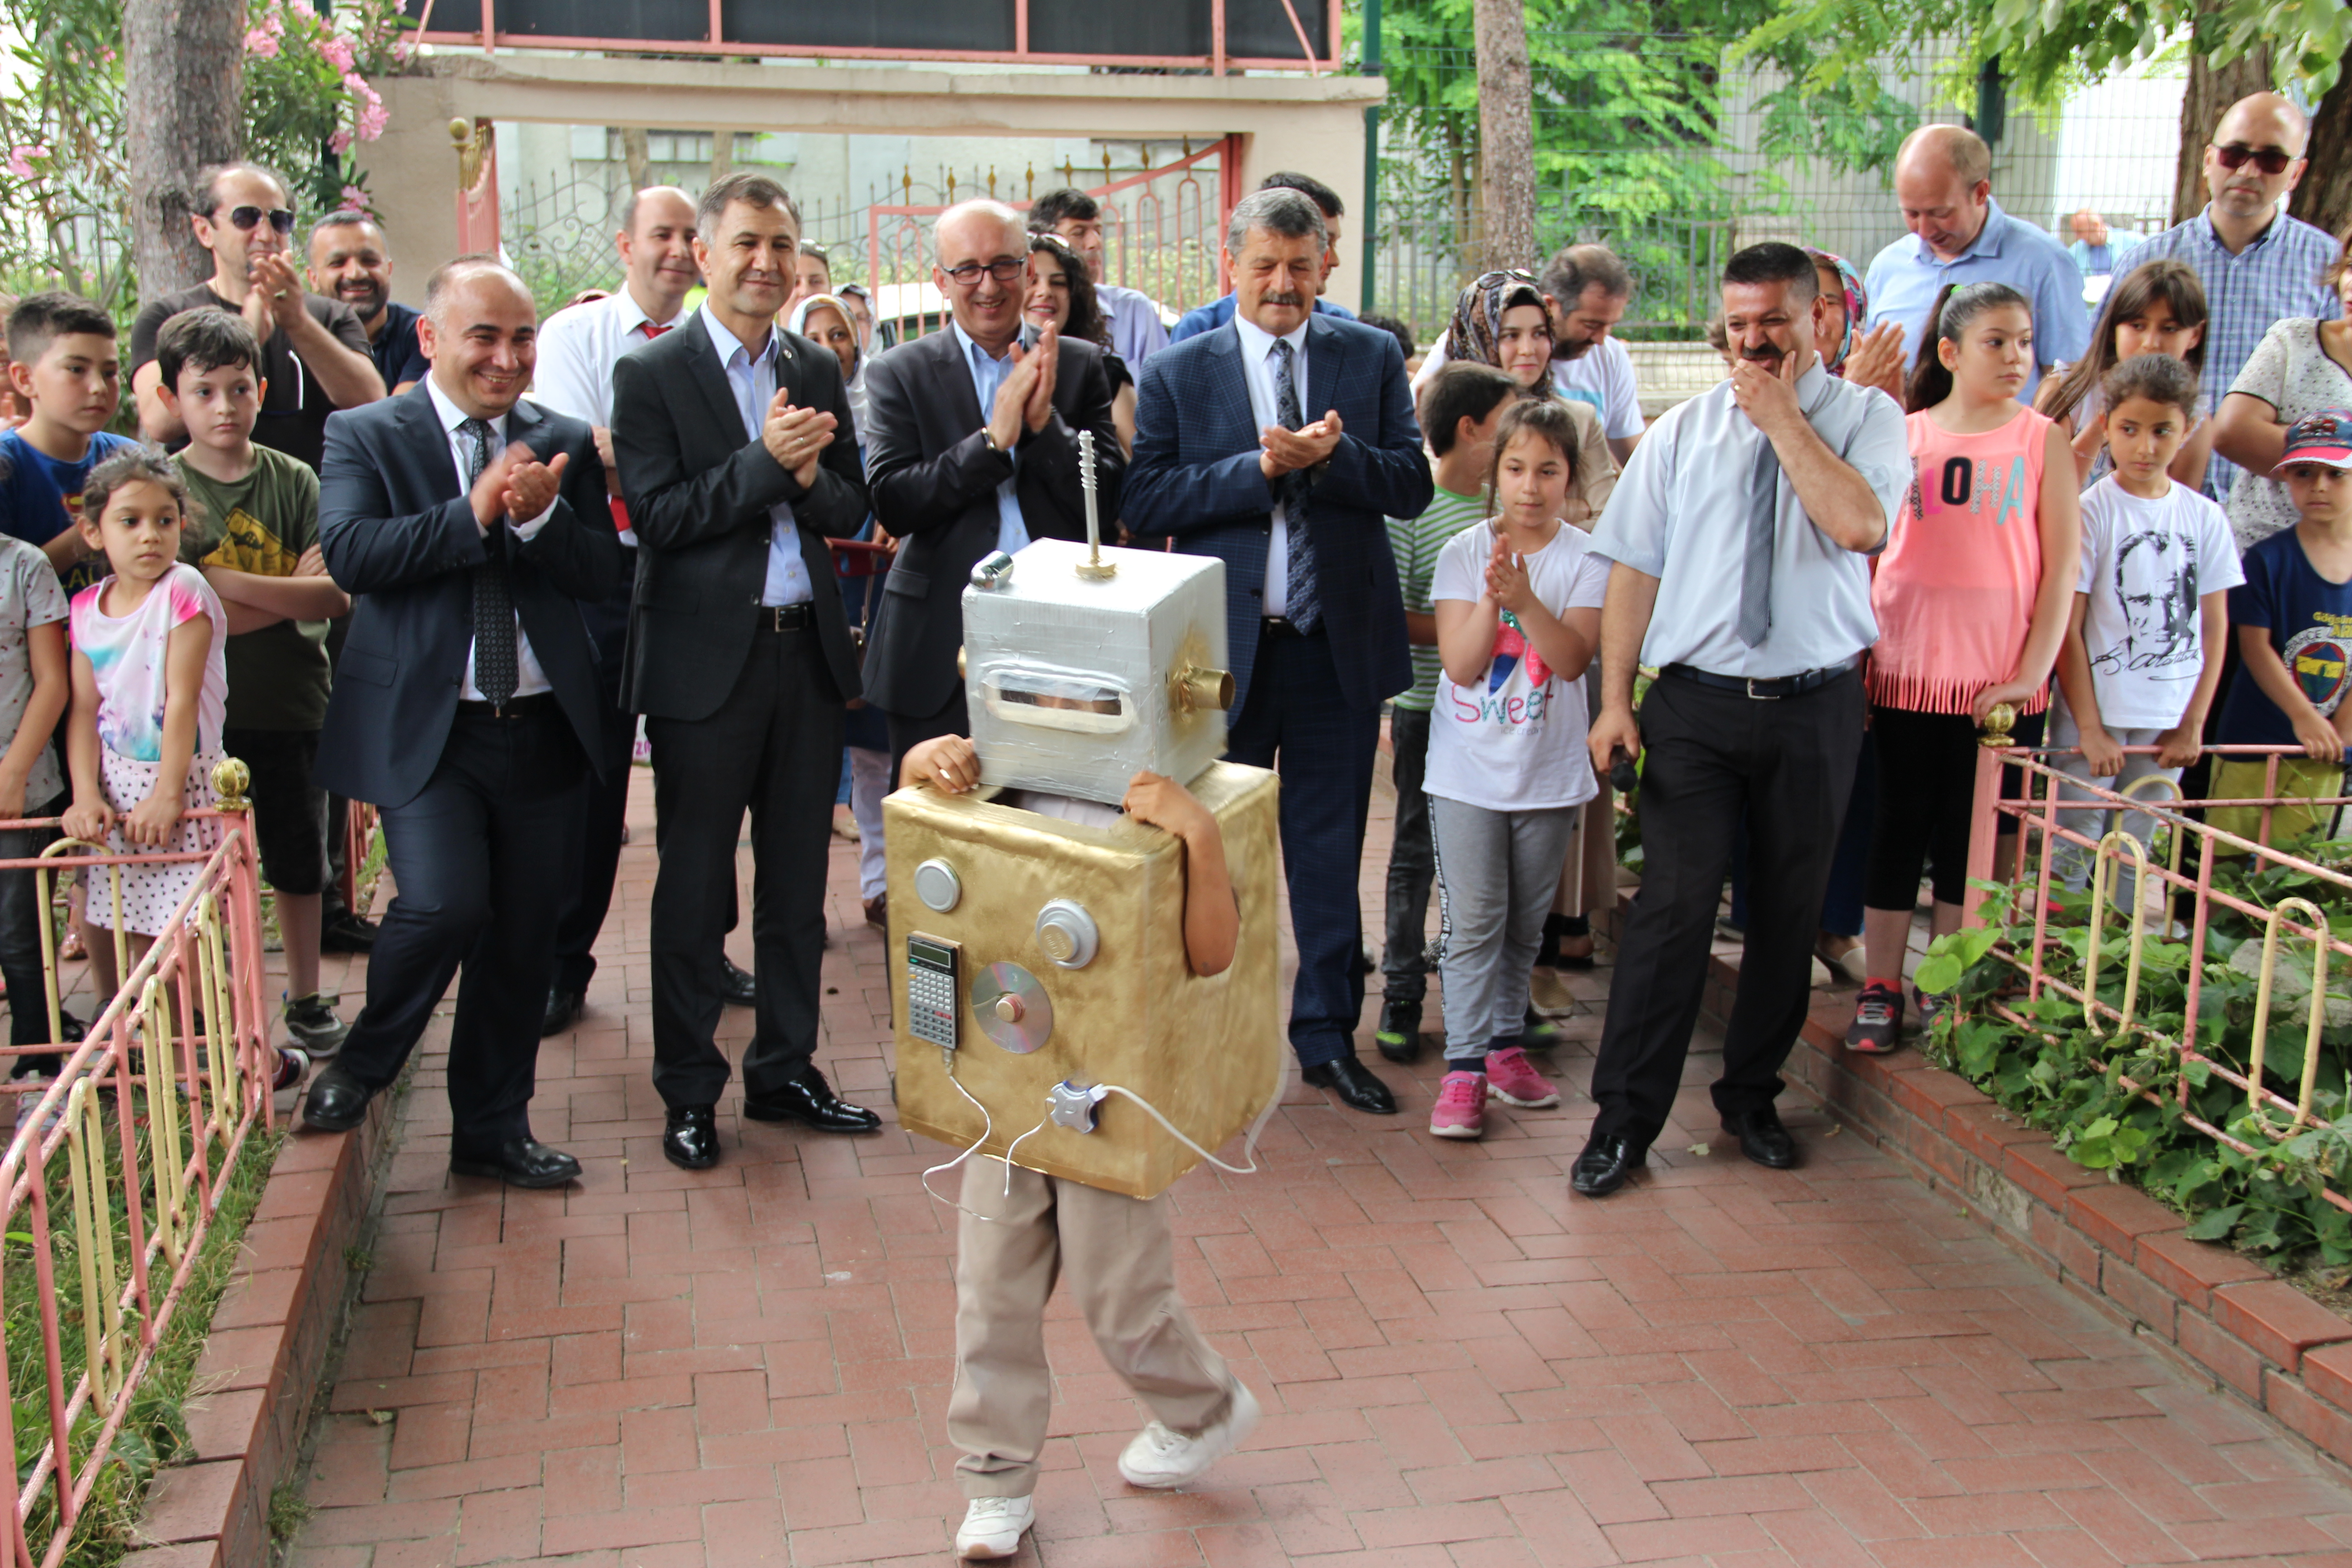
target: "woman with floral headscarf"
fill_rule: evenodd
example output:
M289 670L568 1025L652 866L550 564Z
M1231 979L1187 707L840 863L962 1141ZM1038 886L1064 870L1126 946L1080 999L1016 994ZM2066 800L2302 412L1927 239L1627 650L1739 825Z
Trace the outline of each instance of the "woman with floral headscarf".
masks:
M1807 246L1806 251L1815 261L1821 295L1840 307L1816 317L1816 346L1826 372L1864 385L1876 386L1902 403L1903 353L1901 324L1890 321L1866 331L1868 302L1864 279L1849 261L1832 253Z
M1446 335L1446 358L1488 363L1514 376L1527 396L1558 396L1551 376L1552 333L1549 316L1537 280L1526 271L1485 272L1464 289ZM1590 531L1612 490L1621 468L1608 447L1597 413L1587 405L1569 398L1579 437L1575 483L1566 520Z

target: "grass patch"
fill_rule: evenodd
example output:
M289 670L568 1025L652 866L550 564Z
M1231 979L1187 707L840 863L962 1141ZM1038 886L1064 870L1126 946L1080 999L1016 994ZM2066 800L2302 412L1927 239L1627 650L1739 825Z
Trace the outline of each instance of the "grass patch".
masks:
M150 1486L160 1469L188 1457L185 1407L218 1301L236 1273L240 1244L283 1139L255 1126L226 1182L215 1216L167 1328L108 1453L90 1453L106 1413L87 1404L68 1435L78 1478L93 1462L100 1470L62 1560L63 1568L111 1568L139 1545L134 1536ZM0 1256L0 1279L18 1475L27 1473L50 1437L49 1402L30 1233L10 1230ZM52 1161L47 1187L65 1385L69 1393L85 1357L79 1252L66 1160ZM58 1528L57 1489L53 1474L26 1522L27 1538L38 1556ZM119 1151L109 1142L107 1189L116 1217L116 1278L129 1279ZM138 1149L142 1176L152 1182L143 1088L135 1091L142 1120ZM126 1360L135 1352L136 1316L125 1316ZM167 1282L160 1256L150 1279L158 1291ZM142 1196L152 1213L152 1185ZM114 1121L111 1104L105 1107L110 1133ZM211 1151L216 1171L220 1146L215 1141Z

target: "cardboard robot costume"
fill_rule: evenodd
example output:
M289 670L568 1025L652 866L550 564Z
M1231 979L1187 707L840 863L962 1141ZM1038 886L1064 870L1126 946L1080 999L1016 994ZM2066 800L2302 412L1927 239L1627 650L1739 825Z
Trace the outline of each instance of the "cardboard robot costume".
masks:
M1184 846L1168 832L1125 820L1103 829L924 786L899 790L885 801L898 1107L906 1128L974 1152L1139 1199L1153 1197L1255 1118L1279 1089L1285 1058L1278 991L1276 780L1272 772L1221 763L1232 681L1225 670L1223 563L1209 558L1041 542L982 563L963 597L968 706L985 784L1117 804L1139 768L1176 778L1217 818L1239 904L1241 934L1232 966L1213 977L1192 973L1184 942Z

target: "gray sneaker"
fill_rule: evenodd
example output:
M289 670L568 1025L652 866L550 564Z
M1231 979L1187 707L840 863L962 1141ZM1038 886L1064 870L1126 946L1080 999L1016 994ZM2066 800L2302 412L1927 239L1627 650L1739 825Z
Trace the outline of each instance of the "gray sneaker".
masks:
M1918 1031L1924 1037L1930 1033L1937 1018L1951 1007L1952 998L1948 993L1925 993L1915 984L1912 989L1914 1003L1917 1011Z
M316 994L285 1001L285 1021L289 1040L313 1060L334 1056L350 1033L350 1026L341 1020L325 996Z

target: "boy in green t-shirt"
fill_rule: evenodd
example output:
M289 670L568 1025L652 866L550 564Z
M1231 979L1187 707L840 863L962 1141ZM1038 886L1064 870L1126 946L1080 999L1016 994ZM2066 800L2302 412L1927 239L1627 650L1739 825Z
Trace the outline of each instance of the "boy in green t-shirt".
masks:
M325 793L311 784L312 768L330 690L326 622L349 611L351 600L328 576L318 542L319 479L306 464L251 441L265 389L262 347L242 317L205 308L171 318L158 334L159 393L190 436L177 460L194 505L182 541L182 559L204 571L226 613L228 694L223 749L250 768L256 846L275 900L287 967L286 1019L289 1040L316 1058L338 1050L349 1030L319 991L320 897L327 873Z
M1455 361L1438 371L1422 389L1416 411L1433 459L1434 496L1417 520L1386 519L1402 591L1415 678L1413 686L1391 700L1391 731L1396 815L1387 879L1383 1001L1375 1043L1388 1060L1409 1064L1420 1055L1420 1031L1427 983L1425 924L1434 865L1430 817L1423 785L1439 663L1431 587L1437 557L1445 542L1492 514L1486 497L1496 426L1520 389L1508 374L1477 361Z

